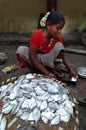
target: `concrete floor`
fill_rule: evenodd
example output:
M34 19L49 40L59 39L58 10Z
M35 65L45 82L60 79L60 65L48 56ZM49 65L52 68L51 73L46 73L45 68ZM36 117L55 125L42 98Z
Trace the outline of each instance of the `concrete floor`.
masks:
M3 81L7 80L7 79L12 77L15 76L20 76L22 74L27 74L27 73L32 71L28 69L27 68L23 69L21 69L21 68L12 73L8 74L4 74L1 70L5 67L9 65L14 64L19 65L17 59L16 61L16 56L15 54L16 50L18 47L19 46L20 46L18 42L18 44L12 43L14 44L7 44L9 45L3 44L1 44L0 47L0 52L4 52L7 55L8 59L5 64L1 65L0 66L0 84ZM79 98L79 97L83 99L84 98L86 98L86 79L83 79L79 78L76 85L68 85L68 87L75 92L77 98ZM81 55L77 54L66 53L67 56L70 63L74 68L75 70L77 67L84 66L86 67L86 57L85 55ZM86 130L86 122L85 124L86 118L86 105L84 106L80 106L79 104L79 119L80 125L79 129L82 130Z
M81 99L79 100L86 98L86 79L79 78L76 85L73 87L70 88L75 92L77 99ZM81 66L86 67L86 55L82 55L72 54L67 53L68 59L70 63L71 63L74 68L80 67ZM79 104L79 118L80 126L80 130L85 130L86 129L86 125L85 120L86 122L86 105L84 106L80 106Z

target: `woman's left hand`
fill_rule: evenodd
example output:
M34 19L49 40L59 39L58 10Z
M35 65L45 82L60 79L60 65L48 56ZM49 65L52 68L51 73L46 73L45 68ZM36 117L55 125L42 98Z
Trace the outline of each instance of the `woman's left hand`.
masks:
M78 76L77 72L74 71L69 64L69 63L65 54L64 54L63 58L63 62L66 67L71 74L74 78L78 78Z
M71 67L70 71L71 75L75 78L78 78L78 75L76 71L74 71Z

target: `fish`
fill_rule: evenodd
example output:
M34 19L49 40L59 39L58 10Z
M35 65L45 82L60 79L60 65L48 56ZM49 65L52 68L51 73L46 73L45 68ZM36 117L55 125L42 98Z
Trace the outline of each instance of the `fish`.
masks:
M40 86L38 86L34 88L35 91L38 96L41 96L46 93L44 90L42 90Z
M11 119L11 121L8 125L8 130L17 120L16 116L12 121Z
M7 107L3 107L2 109L2 113L6 114L10 113L13 107L13 106L9 104Z
M42 116L46 117L48 120L52 120L54 118L55 114L53 112L49 111L45 112L47 111L43 111L41 115Z
M20 117L21 119L27 121L29 117L30 113L29 113L25 111L20 115Z
M1 122L3 115L1 112L0 117L0 124Z
M7 120L5 116L3 118L3 114L1 112L0 117L1 115L0 126L0 130L6 130L6 128Z
M48 104L49 108L56 110L59 109L59 106L57 102L49 102Z
M35 108L32 113L33 118L37 124L38 120L39 122L40 116L40 110L37 108Z
M54 125L58 125L60 122L60 116L56 115L53 119L50 124L51 126Z
M47 107L47 101L43 101L40 106L40 109L41 111L46 109Z
M37 130L37 128L33 126L20 126L15 130Z
M79 76L84 77L82 78L86 78L86 67L78 67L76 70Z
M49 119L44 116L41 116L42 121L46 124L48 123Z

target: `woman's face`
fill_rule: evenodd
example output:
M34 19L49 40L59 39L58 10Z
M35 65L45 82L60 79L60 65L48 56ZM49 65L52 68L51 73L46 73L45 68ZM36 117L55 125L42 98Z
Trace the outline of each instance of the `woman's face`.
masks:
M60 21L58 24L52 25L48 25L48 27L49 35L53 37L54 38L56 38L58 34L60 34L62 30L62 29L64 26L65 22L64 21Z

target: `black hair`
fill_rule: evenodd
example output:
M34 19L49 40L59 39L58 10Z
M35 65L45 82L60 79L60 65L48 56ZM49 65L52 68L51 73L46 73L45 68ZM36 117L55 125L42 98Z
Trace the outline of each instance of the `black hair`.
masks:
M46 25L48 22L52 25L57 24L61 21L65 22L65 19L63 15L59 12L51 12L48 16L46 21Z

